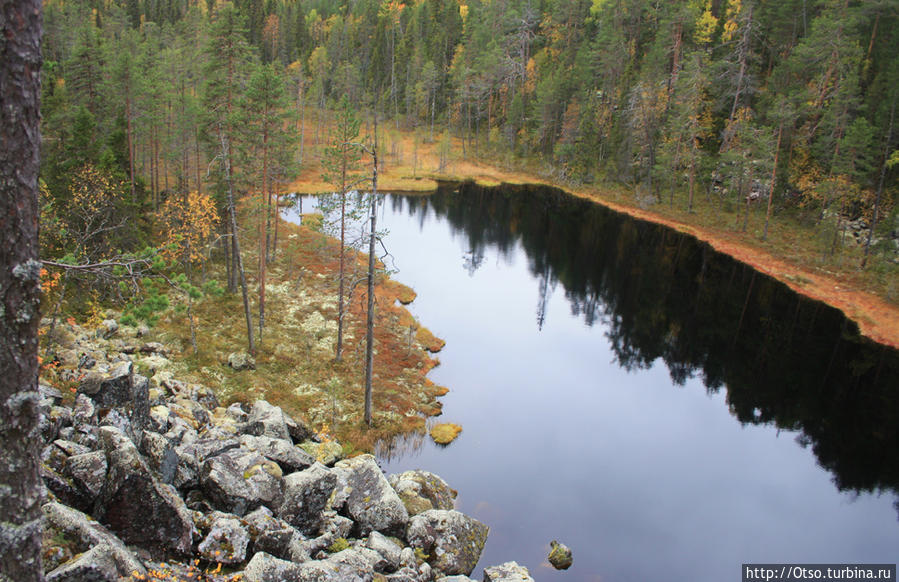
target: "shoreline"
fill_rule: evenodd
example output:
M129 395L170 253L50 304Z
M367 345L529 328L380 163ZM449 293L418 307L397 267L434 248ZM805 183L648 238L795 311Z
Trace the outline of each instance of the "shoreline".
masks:
M574 188L560 185L530 174L515 174L493 167L465 160L454 164L454 172L445 174L424 174L411 178L388 168L379 174L379 190L397 193L431 195L441 182L458 183L469 181L485 187L497 187L504 184L517 185L542 185L556 188L571 196L586 199L614 211L642 220L663 225L707 243L718 252L725 254L785 284L795 292L837 308L858 326L860 333L868 339L895 349L899 349L899 307L870 292L843 281L835 274L822 273L820 269L803 266L742 240L746 234L687 223L649 210L615 201L603 196L599 187L589 186ZM290 186L295 190L309 190L311 194L327 186L318 180L307 180L302 176ZM308 178L308 171L303 174Z

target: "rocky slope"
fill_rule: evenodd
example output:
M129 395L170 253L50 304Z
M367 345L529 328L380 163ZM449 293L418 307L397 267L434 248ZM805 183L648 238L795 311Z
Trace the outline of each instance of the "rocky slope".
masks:
M263 400L222 407L209 387L179 381L164 371L167 348L106 322L93 338L78 329L79 340L47 367L40 389L42 398L43 476L47 489L44 563L48 581L187 580L265 582L300 581L469 581L488 535L488 526L453 509L456 493L439 476L420 470L387 477L370 454L343 459L343 448L325 435L315 434L301 421ZM525 569L512 562L484 570L484 581L531 580Z

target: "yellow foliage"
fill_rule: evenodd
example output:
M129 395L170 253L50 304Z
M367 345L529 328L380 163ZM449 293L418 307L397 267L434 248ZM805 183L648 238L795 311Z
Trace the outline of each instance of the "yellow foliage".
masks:
M718 24L718 19L712 13L710 7L707 7L700 16L696 23L694 34L694 41L698 44L702 45L711 43L713 34Z
M163 237L164 246L163 255L169 259L185 259L190 262L202 259L204 250L212 234L214 226L218 221L218 213L214 202L208 194L192 191L182 196L172 196L167 199L160 210L160 220L164 228Z
M724 26L724 30L722 34L722 42L726 43L731 41L735 35L738 28L738 24L737 20L742 11L742 4L741 0L729 0L725 16L726 20Z
M469 8L467 4L460 4L459 9L460 16L464 24L466 22L469 11Z

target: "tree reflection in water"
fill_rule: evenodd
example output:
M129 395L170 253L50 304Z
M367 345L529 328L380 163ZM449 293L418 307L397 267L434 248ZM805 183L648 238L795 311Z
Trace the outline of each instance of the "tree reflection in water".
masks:
M772 426L798 432L797 443L813 449L819 464L832 473L834 484L842 491L899 493L899 352L860 336L857 326L832 307L796 294L785 285L713 250L709 245L665 227L627 217L549 187L515 186L488 188L467 184L442 186L432 197L392 197L393 210L424 218L431 213L445 218L470 250L464 259L474 273L488 245L506 255L520 243L527 253L531 273L540 280L536 324L543 329L547 296L560 283L573 312L591 326L603 321L618 364L629 370L646 368L659 359L665 363L674 382L682 386L689 378L700 377L709 392L725 391L730 411L741 423ZM425 437L418 434L399 447L413 447Z

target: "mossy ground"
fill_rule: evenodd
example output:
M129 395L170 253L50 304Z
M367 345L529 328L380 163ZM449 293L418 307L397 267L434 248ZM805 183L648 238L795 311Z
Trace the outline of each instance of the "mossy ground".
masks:
M446 445L452 442L462 431L462 427L456 424L450 423L440 423L433 426L430 431L430 435L434 442L440 445Z
M257 347L256 370L235 371L226 366L228 353L247 350L245 318L239 293L206 299L194 306L198 327L198 353L192 353L186 316L171 312L161 319L156 331L159 339L181 349L174 372L180 378L211 386L225 403L263 398L306 420L313 429L328 434L354 451L372 451L376 442L403 433L425 430L425 418L441 411L436 398L447 390L434 384L425 376L439 362L429 356L425 348L416 338L417 322L399 302L414 300L414 290L380 275L377 280L373 401L374 426L370 428L362 424L365 305L365 285L359 285L348 293L342 361L336 362L338 245L335 241L307 227L281 221L279 239L273 262L269 263L266 288L265 326L260 336L258 325L258 284L253 267L247 270ZM352 254L347 280L363 279L366 266L361 255ZM258 258L257 249L245 247L244 265L255 266ZM224 280L222 272L213 274Z

